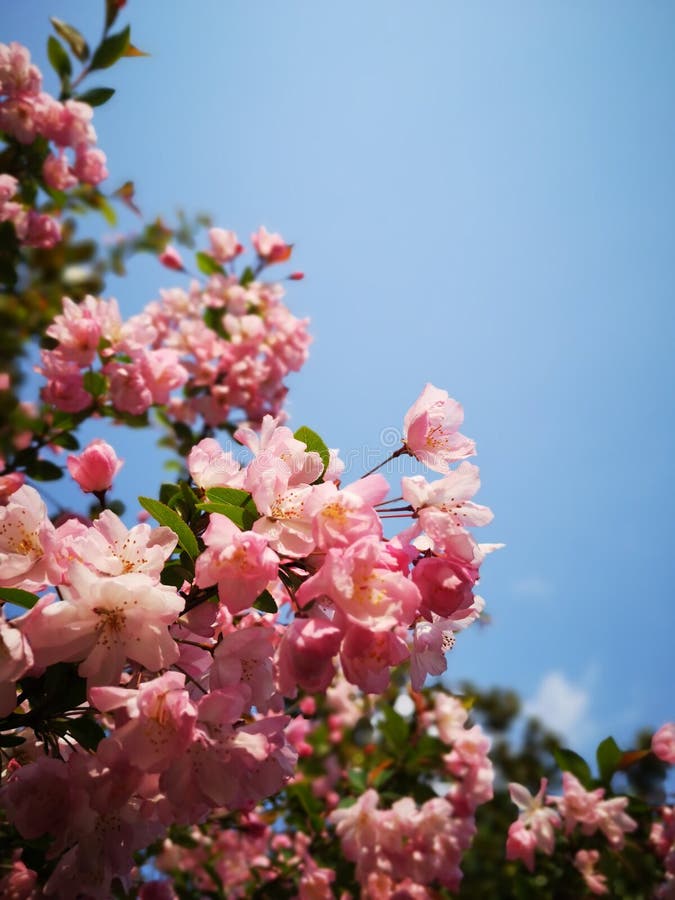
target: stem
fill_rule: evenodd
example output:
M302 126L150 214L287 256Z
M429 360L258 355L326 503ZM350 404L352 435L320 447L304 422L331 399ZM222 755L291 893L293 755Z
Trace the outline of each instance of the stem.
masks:
M374 467L363 475L360 478L364 478L374 473L375 472L387 463L392 460L403 454L407 454L409 452L405 444L395 451L388 457L379 464Z

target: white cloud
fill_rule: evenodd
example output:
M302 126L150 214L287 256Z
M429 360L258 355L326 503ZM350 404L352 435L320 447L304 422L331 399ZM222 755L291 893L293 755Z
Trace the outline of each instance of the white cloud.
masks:
M588 716L590 704L590 695L589 691L571 682L559 671L553 671L546 674L541 681L534 697L525 702L524 712L539 719L550 729L564 737L575 747L588 739L594 728Z

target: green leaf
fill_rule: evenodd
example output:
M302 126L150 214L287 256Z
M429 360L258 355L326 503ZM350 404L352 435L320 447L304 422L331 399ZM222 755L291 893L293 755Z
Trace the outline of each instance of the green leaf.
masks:
M79 442L73 434L67 432L50 439L49 443L63 448L69 450L77 450L80 446Z
M96 397L100 396L105 393L107 386L107 377L100 372L90 371L84 372L83 381L84 389L93 396Z
M194 573L189 572L187 569L177 562L165 566L160 575L160 580L162 584L170 585L180 589L184 582L192 579Z
M564 748L557 748L552 751L556 762L562 771L567 771L574 775L582 784L585 788L589 789L592 785L593 780L589 766L581 756L572 750Z
M225 274L223 267L211 256L207 253L200 251L195 254L196 261L198 269L205 275L221 274Z
M87 104L92 107L97 107L102 105L108 101L115 93L115 89L102 87L100 88L92 88L77 96L77 100Z
M62 478L64 473L61 467L49 461L39 459L26 467L26 474L31 478L38 481L53 481Z
M180 544L193 561L199 554L199 547L195 536L189 527L175 511L160 501L145 497L139 497L139 502L160 524L169 527L177 536Z
M130 41L130 26L126 26L123 30L105 38L97 48L90 63L90 70L97 70L107 68L111 66L121 58L124 54Z
M180 495L180 487L178 484L170 483L163 483L160 488L159 496L159 500L166 505L170 505L170 502L175 496Z
M255 274L253 270L249 265L244 270L240 278L240 282L241 286L245 287L255 280Z
M16 588L0 587L0 600L8 602L28 610L33 608L39 598L34 594L24 590Z
M50 17L50 20L56 32L62 39L66 41L75 57L81 62L85 62L89 55L89 49L86 41L81 33L73 26L55 17Z
M276 613L278 609L276 602L268 590L264 590L257 598L253 605L256 610L268 613Z
M87 715L67 720L67 732L79 743L81 747L87 750L95 751L100 741L105 737L105 733L103 729L94 719Z
M350 769L347 774L348 781L351 787L359 794L365 793L367 787L366 772L361 769Z
M49 36L47 44L47 52L49 61L52 66L58 75L62 82L70 76L72 72L72 65L69 57L66 51L59 41L53 36Z
M383 711L384 721L380 723L378 727L389 746L392 751L398 754L402 752L407 747L409 735L409 726L405 719L390 706L384 706Z
M250 530L252 526L258 517L253 515L249 510L227 503L199 503L196 508L202 511L224 515L228 518L242 530Z
M608 737L599 744L596 751L596 757L600 776L603 782L609 783L612 777L619 766L623 754L612 736Z
M319 454L324 465L324 473L329 463L330 457L329 449L321 437L315 432L306 426L302 426L295 432L294 437L298 440L306 444L307 451L313 451Z
M246 491L234 488L224 487L207 488L206 495L209 501L220 503L227 503L236 506L243 507L252 499L250 493Z

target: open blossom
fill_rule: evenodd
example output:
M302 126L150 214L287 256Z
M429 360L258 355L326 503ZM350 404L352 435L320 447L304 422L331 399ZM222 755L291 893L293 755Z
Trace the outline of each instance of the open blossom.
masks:
M292 251L292 245L288 245L279 233L269 233L265 227L261 226L257 232L251 235L251 240L255 249L260 257L269 263L281 262L289 259Z
M205 438L191 448L187 461L188 470L195 484L204 489L219 486L241 487L244 474L239 463L234 459L231 453L224 451L218 442L212 438Z
M21 620L20 624L32 647L37 665L44 666L63 661L80 662L79 674L88 679L89 685L113 684L118 681L128 659L156 672L178 660L178 647L169 635L168 627L182 610L184 601L174 588L156 583L148 576L135 571L111 577L97 575L78 562L70 567L70 586L61 588L63 601L51 602L45 597Z
M136 690L114 687L92 687L89 693L91 703L102 712L116 711L116 726L98 747L97 756L106 764L113 765L117 759L125 756L131 759L136 767L146 772L160 772L190 745L197 715L197 711L185 688L185 675L177 672L168 672L143 684Z
M520 810L518 819L510 826L507 839L506 852L507 859L521 859L531 872L534 868L534 853L537 848L549 856L553 853L555 842L555 829L562 825L557 811L545 805L545 792L547 785L547 779L542 778L539 791L533 797L528 789L517 783L509 783L509 791L512 801Z
M102 439L93 439L79 456L73 455L68 457L67 464L70 474L84 492L102 493L110 489L116 475L123 465L123 461L118 458L112 446Z
M421 599L418 588L400 572L390 570L391 561L378 538L365 537L356 541L345 550L332 548L327 552L324 563L320 570L301 585L296 595L298 603L303 606L316 597L326 595L336 604L352 623L374 630L388 630L397 625L409 626Z
M220 263L225 263L230 261L242 252L243 248L239 241L235 231L227 230L220 228L212 228L208 231L210 243L210 251L215 260Z
M403 441L407 451L435 471L449 473L449 462L460 460L473 455L475 451L475 443L457 431L463 422L463 409L456 400L449 398L448 393L427 383L422 393L404 417Z
M213 512L203 537L207 548L196 561L195 582L199 587L206 587L217 583L220 601L233 613L238 613L251 605L277 573L279 560L276 554L269 546L264 537L249 531L243 532L227 517Z
M48 518L46 507L37 491L28 485L23 485L12 493L5 505L0 505L0 585L7 587L17 587L30 591L40 590L48 582L48 560L45 553L45 547L50 535L54 532L54 527Z

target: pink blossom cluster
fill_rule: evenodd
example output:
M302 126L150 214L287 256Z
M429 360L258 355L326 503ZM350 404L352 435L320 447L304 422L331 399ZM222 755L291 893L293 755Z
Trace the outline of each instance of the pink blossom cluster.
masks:
M554 853L557 829L569 836L578 826L582 834L589 836L599 831L603 833L611 848L619 851L624 846L625 834L636 830L637 824L625 811L629 801L625 795L604 799L605 789L586 790L575 776L569 772L563 772L563 796L546 795L547 779L542 778L539 790L534 797L523 785L515 783L509 785L511 799L520 810L518 818L509 828L506 849L507 859L521 859L531 872L535 868L534 853L538 850L550 856ZM580 854L574 862L583 876L590 892L600 894L608 893L602 876L595 874L594 867L599 857L593 852Z
M471 593L485 552L464 526L489 520L490 513L470 500L478 486L478 469L464 462L432 485L420 478L403 479L410 526L394 538L385 539L379 512L387 509L388 482L375 473L343 488L338 480L342 465L334 451L325 459L269 415L258 432L243 426L234 435L253 457L244 467L210 437L195 445L186 462L198 497L217 487L246 498L252 523L248 528L216 510L204 511L193 580L177 589L160 581L164 569L176 556L177 535L169 528L142 524L129 528L108 509L93 522L72 517L54 526L38 491L24 483L0 503L0 585L42 595L22 618L1 622L0 715L10 715L17 701L15 683L58 663L74 663L87 686L87 705L78 712L100 720L107 734L92 754L61 744L28 764L14 766L0 797L11 821L25 839L48 835L59 863L48 885L58 896L73 896L76 877L93 897L105 896L112 877L126 878L131 853L175 823L193 824L214 808L248 809L279 790L293 774L298 753L307 753L307 720L284 715L285 698L327 690L340 664L347 681L372 694L385 689L392 666L412 658L414 683L443 670L453 634L477 618L484 604ZM486 740L477 728L465 730L461 710L438 708L438 730L453 747L445 760L448 773L462 786L418 810L404 804L389 814L411 819L421 854L452 846L457 864L473 833L473 809L492 795ZM90 298L80 307L69 302L51 330L76 366L114 332L114 305ZM69 461L69 470L84 490L105 492L120 464L110 445L96 441ZM253 606L266 589L276 599L280 613L262 613ZM53 802L33 788L48 777ZM390 871L397 881L411 876L397 864ZM118 338L132 351L123 325ZM456 869L439 877L456 883Z
M297 879L299 900L333 900L334 896L331 886L336 872L319 866L310 854L311 838L301 830L291 834L273 829L265 819L264 810L240 815L233 825L215 820L209 827L193 828L190 835L193 846L186 847L166 839L155 861L157 869L170 874L174 872L189 873L191 881L197 889L206 892L219 889L211 874L216 875L228 898L242 898L250 895L252 885L261 882L272 895L284 872L293 872Z
M282 301L284 292L281 284L253 281L243 287L235 276L214 274L203 287L195 280L187 291L179 288L163 291L160 300L150 303L144 311L123 323L116 301L87 296L79 305L64 297L63 310L46 332L57 343L54 349L42 351L41 373L47 380L42 399L61 410L79 413L96 403L110 405L116 412L140 415L153 406L163 406L171 419L192 424L200 417L210 428L226 425L234 411L257 423L267 414L279 415L288 389L283 381L289 372L299 370L306 360L310 341L306 320L296 319ZM86 372L95 372L104 380L96 400L87 389Z
M95 146L96 134L91 123L93 112L88 104L72 99L61 102L42 90L42 77L38 68L31 63L29 50L14 41L8 45L0 43L0 136L28 146L40 136L53 146L43 162L42 175L46 187L61 191L71 189L79 184L98 185L107 175L105 153ZM54 219L14 200L18 185L14 178L4 174L0 183L0 221L12 221L21 244L33 247L52 247L60 238L60 227Z
M664 882L660 885L655 896L663 900L671 900L675 895L675 806L663 806L659 812L659 820L653 823L650 833L650 842L658 857L664 860L666 878Z
M433 704L424 716L427 727L434 729L450 750L443 758L451 782L444 795L433 798L419 806L410 798L399 799L388 809L379 809L380 799L376 790L369 788L351 807L334 809L327 818L335 826L344 856L356 864L356 877L362 887L362 896L376 900L395 896L428 897L425 886L435 882L454 891L458 890L462 875L460 864L462 856L469 847L476 832L475 813L478 807L493 798L493 767L488 757L489 741L478 724L466 728L468 713L459 700L440 691L434 695Z

